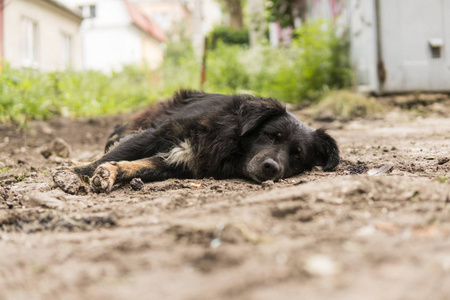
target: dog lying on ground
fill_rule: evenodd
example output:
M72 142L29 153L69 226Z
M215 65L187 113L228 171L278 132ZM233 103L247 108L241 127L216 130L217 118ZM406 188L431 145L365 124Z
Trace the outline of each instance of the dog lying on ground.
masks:
M141 178L144 182L164 180L170 178L196 178L213 177L217 179L230 178L247 178L257 182L269 180L277 180L299 174L316 166L322 166L324 171L332 170L339 162L339 151L335 140L322 129L312 130L300 121L280 103L274 99L241 95L220 95L182 89L166 102L161 102L134 116L127 124L116 127L106 143L104 156L88 165L75 167L71 170L90 183L91 188L97 192L109 192L116 183L128 182L134 178Z

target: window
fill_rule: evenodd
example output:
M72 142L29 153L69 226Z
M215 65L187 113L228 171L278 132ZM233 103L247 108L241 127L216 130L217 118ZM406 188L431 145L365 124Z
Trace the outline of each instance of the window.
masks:
M94 5L90 5L89 8L90 16L91 18L95 18L96 16L96 6Z
M22 34L21 39L22 61L22 65L25 67L38 68L38 27L37 23L27 18L22 18Z
M71 67L72 63L72 39L70 35L63 33L62 32L61 39L61 65L62 69L66 69Z
M95 18L96 16L96 6L94 5L87 5L83 6L80 6L80 8L82 12L82 16L85 18Z

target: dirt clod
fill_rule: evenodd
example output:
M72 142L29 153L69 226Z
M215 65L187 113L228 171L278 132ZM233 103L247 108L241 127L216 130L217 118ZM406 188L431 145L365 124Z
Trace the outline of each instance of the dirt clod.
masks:
M368 171L368 167L363 163L357 163L359 164L352 165L348 167L347 168L347 172L348 170L351 175L358 174L362 174L367 172Z
M135 178L131 180L130 185L131 186L133 190L138 191L142 190L144 186L144 182L139 178Z
M269 188L273 186L274 186L274 181L272 180L268 180L263 182L262 182L261 186L264 188Z
M62 168L64 169L57 169L54 171L52 173L53 180L57 186L63 190L64 192L75 195L79 193L79 192L83 190L84 185L79 176L70 170L66 169Z
M53 141L46 145L44 145L41 149L40 153L46 158L48 158L52 155L63 158L67 158L70 157L71 152L71 148L68 143L61 138L55 138Z

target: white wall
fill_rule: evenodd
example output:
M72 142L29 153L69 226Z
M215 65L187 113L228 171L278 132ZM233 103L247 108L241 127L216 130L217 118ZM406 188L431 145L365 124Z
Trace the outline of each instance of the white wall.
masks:
M380 0L380 9L381 23L380 29L382 52L386 73L386 80L383 91L392 92L419 91L450 91L450 59L448 50L450 46L450 23L448 18L450 14L450 0L398 0L394 1ZM429 43L430 39L440 39L443 43L442 54L441 58L433 58Z
M112 70L119 71L126 65L135 64L139 65L146 64L153 68L157 67L162 63L163 57L163 53L159 42L133 24L127 8L125 4L122 0L63 0L67 5L71 6L96 5L96 14L95 18L84 20L81 27L81 32L83 39L83 55L86 69L92 69L107 72Z
M85 67L88 69L94 69L104 71L106 72L112 70L120 71L123 65L140 63L142 55L141 50L141 42L135 28L130 25L126 27L103 27L87 30L83 32L83 52L85 55Z
M61 70L63 67L61 62L62 52L62 34L65 33L71 37L72 47L72 53L71 64L74 69L82 69L81 41L79 30L80 19L43 1L16 0L11 2L5 7L4 14L4 23L5 27L4 34L4 58L14 68L19 68L23 67L22 58L22 19L26 18L35 22L38 27L38 55L36 68L42 71L50 71Z
M349 12L350 21L349 30L351 45L351 65L356 77L356 83L362 90L371 91L379 91L379 86L377 64L378 59L377 54L377 28L375 2L374 0L369 1L349 0L347 9Z

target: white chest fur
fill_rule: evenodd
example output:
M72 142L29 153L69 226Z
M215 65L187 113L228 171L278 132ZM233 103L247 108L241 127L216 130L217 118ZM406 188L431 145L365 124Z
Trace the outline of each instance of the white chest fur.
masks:
M193 170L193 166L194 156L190 142L185 140L178 145L173 148L167 153L159 153L158 156L163 158L165 162L169 165L178 167L181 166L186 169Z

